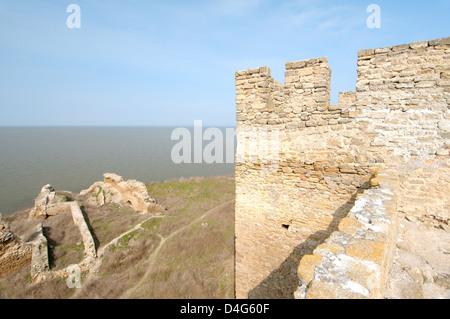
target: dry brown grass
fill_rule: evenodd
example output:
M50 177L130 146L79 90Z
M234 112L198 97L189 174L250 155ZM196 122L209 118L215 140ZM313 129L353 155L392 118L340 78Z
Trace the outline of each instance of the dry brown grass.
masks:
M84 247L78 227L74 224L71 212L68 211L48 219L44 223L43 232L48 242L49 264L51 270L62 269L72 264L80 263L84 257Z
M159 298L163 299L182 298L202 299L221 298L234 298L234 203L231 203L222 209L218 210L206 218L167 241L159 253L154 267L143 286L134 293L133 298Z
M5 299L61 299L68 298L73 292L73 290L69 289L64 279L60 278L50 280L36 284L31 284L30 270L30 266L27 266L13 273L0 281L0 298Z
M99 248L144 220L149 217L148 216L132 209L127 207L122 207L116 204L110 204L100 207L85 206L83 209L86 215L95 239Z
M224 177L204 178L195 179L185 182L170 182L152 185L148 186L149 193L160 203L169 209L166 213L167 217L159 226L156 230L165 238L174 231L187 225L193 220L200 216L205 212L227 201L234 199L234 178L229 176L222 176Z
M113 247L104 259L99 270L99 276L89 283L82 287L83 291L79 298L100 299L111 299L116 298L125 290L132 286L145 274L145 266L144 262L147 258L157 246L159 242L159 237L153 235L144 230L141 230L133 235L129 240L123 241L119 241L118 245Z

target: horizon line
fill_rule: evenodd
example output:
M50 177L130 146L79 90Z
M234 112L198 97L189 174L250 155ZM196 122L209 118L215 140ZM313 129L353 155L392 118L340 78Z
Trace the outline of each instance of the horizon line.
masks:
M176 124L171 125L0 125L0 128L163 128L184 127L194 127L194 124L186 125ZM237 126L236 124L232 125L227 125L223 124L219 125L215 125L203 124L204 127L232 127L236 128Z

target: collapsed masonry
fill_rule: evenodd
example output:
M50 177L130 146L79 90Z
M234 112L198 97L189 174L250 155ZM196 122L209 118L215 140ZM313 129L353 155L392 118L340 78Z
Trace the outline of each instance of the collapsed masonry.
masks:
M104 177L104 182L97 182L88 189L77 195L66 192L57 193L51 185L45 185L36 199L34 207L30 211L28 220L44 220L65 212L70 212L73 220L80 232L84 248L84 258L78 265L82 271L89 269L97 257L97 248L92 234L78 201L69 199L68 196L77 198L85 204L96 206L100 206L110 203L114 203L122 205L129 205L134 209L143 213L158 212L163 212L166 208L158 204L149 195L144 183L133 180L125 181L118 175L107 173ZM9 225L0 219L0 276L4 275L31 264L31 277L34 283L58 277L64 277L72 273L73 265L58 271L51 271L49 266L48 243L43 231L43 223L38 224L35 233L30 237L34 240L22 244L15 241L14 235L9 229Z
M382 298L396 232L396 216L400 212L408 216L430 215L445 220L450 219L450 159L450 37L390 47L364 50L358 53L358 77L355 92L339 93L339 105L330 105L330 86L331 72L327 57L286 63L285 85L273 80L267 67L236 72L236 94L238 154L236 161L236 298L340 298Z
M48 242L43 232L43 227L42 223L38 225L36 235L33 244L31 267L31 277L34 283L54 278L62 278L72 273L73 265L59 271L51 271L49 265ZM97 248L94 239L79 205L76 201L65 203L60 203L59 208L62 212L65 209L70 209L74 223L78 228L81 235L84 248L84 258L78 265L82 271L88 270L95 260L97 256Z
M104 181L95 183L88 189L80 192L81 197L88 194L94 195L87 198L95 204L102 205L109 203L118 203L131 205L133 209L147 213L155 211L163 211L166 209L157 203L155 199L151 198L144 183L134 180L130 180L124 181L122 177L115 174L108 173L104 175Z

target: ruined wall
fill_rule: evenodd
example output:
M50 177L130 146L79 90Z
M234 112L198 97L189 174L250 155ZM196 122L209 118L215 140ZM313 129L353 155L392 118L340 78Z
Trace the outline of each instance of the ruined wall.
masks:
M385 168L394 168L398 171L401 184L399 206L405 212L419 212L415 201L426 207L427 189L435 196L431 205L436 214L448 214L448 188L449 178L448 93L449 49L448 38L388 48L359 51L357 91L340 93L338 106L329 105L331 71L325 57L286 64L285 85L273 80L267 67L236 72L237 141L238 145L236 160L236 296L240 298L253 297L290 298L297 287L296 266L302 256L310 254L333 233L351 208L357 196L368 187L367 182L374 173Z
M39 224L37 230L35 238L31 244L33 245L31 267L31 276L34 283L54 278L64 277L71 273L74 265L71 265L62 270L56 271L51 271L49 266L48 243L47 239L43 233L42 224ZM97 256L97 252L94 239L82 212L78 202L74 201L75 202L61 203L59 205L68 206L71 211L73 220L75 224L79 229L83 242L85 254L83 260L77 265L82 269L88 269Z
M106 173L104 176L104 181L95 183L88 189L80 192L81 196L90 195L94 197L89 198L94 205L103 205L107 203L127 203L133 207L133 209L148 213L156 211L162 212L166 208L157 203L156 200L150 197L147 189L144 183L134 180L130 180L124 181L122 177L111 173Z

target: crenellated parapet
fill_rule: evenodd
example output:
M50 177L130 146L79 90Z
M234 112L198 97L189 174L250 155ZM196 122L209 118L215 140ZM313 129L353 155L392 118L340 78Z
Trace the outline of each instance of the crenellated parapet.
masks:
M237 151L236 165L236 294L238 298L292 297L297 265L302 257L309 255L329 238L347 216L358 198L369 186L369 182L376 174L387 170L396 172L401 187L397 190L397 211L407 214L416 215L427 213L444 219L449 217L450 159L450 81L450 37L390 47L364 50L358 52L356 90L352 92L340 92L338 105L330 105L331 70L326 57L286 63L284 84L273 79L269 68L263 67L236 72Z

